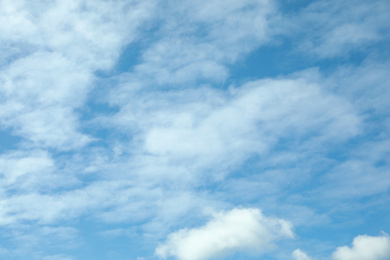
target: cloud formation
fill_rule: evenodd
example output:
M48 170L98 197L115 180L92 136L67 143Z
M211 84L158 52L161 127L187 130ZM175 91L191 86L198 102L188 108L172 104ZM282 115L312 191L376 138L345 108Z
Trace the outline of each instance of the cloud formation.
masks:
M50 1L0 0L0 259L127 259L129 250L142 259L160 258L205 259L221 256L253 259L264 253L271 259L286 258L311 259L297 247L317 248L309 254L322 259L328 243L342 244L334 234L337 230L352 238L359 229L385 230L389 228L390 111L389 42L389 1L344 0L283 1L269 0L94 0L56 0ZM333 256L340 260L364 256L375 258L370 242L379 245L389 238L359 236L351 247L340 247ZM292 223L299 239L276 242L293 236ZM216 214L204 223L211 210ZM264 216L258 208L274 217ZM280 250L272 251L278 243Z
M159 31L163 36L146 49L142 56L141 63L136 65L130 77L145 86L153 86L157 85L164 86L187 85L200 81L221 83L227 79L229 75L228 65L233 64L236 60L269 40L268 23L268 18L274 11L272 1L265 0L225 1L217 0L192 2L187 0L179 2L169 1L161 4L160 8L164 10L164 15L157 18L161 24ZM218 8L221 4L225 8Z
M151 1L136 2L118 1L114 3L105 1L96 1L89 3L80 0L68 1L37 2L33 4L28 1L0 1L0 33L2 37L1 42L5 49L1 51L0 92L1 97L0 114L1 123L0 127L14 130L17 135L22 136L28 145L41 148L54 148L58 150L67 150L79 148L90 142L93 138L81 133L81 124L75 109L80 109L85 103L94 78L94 72L98 70L108 70L113 66L123 47L133 41L136 37L138 26L148 18L148 14L153 5Z
M297 249L292 252L292 257L296 260L311 260L311 258L304 252L299 249Z
M389 6L387 2L376 0L368 2L361 0L354 1L350 0L343 1L342 3L336 0L328 1L313 1L290 19L286 19L285 25L278 20L277 29L284 28L284 34L299 34L300 36L298 47L302 52L313 54L319 58L326 59L337 57L344 57L353 52L360 51L366 47L388 40L390 36L390 28L387 22L388 18L387 14Z
M334 260L383 260L390 259L390 238L386 233L381 236L375 236L362 235L355 237L352 243L352 247L345 246L339 247L335 251L332 256Z
M287 238L293 238L292 224L287 221L276 218L264 216L260 210L252 208L244 209L237 208L227 212L217 213L208 223L201 227L189 229L182 229L173 233L168 236L167 241L156 249L156 254L164 259L170 255L182 260L199 260L210 259L216 257L222 257L238 251L245 251L249 250L253 252L262 253L274 248L274 242L280 239Z

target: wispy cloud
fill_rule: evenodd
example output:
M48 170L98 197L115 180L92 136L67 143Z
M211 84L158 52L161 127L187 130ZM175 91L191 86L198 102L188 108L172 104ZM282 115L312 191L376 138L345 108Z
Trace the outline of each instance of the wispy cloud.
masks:
M111 68L119 55L122 47L131 42L137 37L137 28L148 17L149 10L153 7L153 2L135 3L119 2L115 4L103 1L96 1L92 3L85 3L81 1L56 1L49 4L41 3L34 4L22 1L6 1L1 3L1 21L0 32L5 46L12 46L13 50L6 56L2 58L0 80L2 86L0 92L6 100L1 106L2 127L13 128L16 133L31 141L33 146L53 148L65 150L81 147L93 139L81 133L78 117L74 110L84 104L93 79L93 73L97 70L106 70Z
M140 64L136 65L130 77L134 84L153 87L157 85L168 86L194 84L197 80L221 83L229 77L229 65L250 51L268 41L269 37L268 26L268 16L274 12L273 4L268 0L256 1L250 0L237 2L213 0L196 2L184 1L179 3L172 1L159 5L165 15L156 17L161 24L157 29L160 37L148 46L142 55ZM216 8L222 4L223 8Z
M202 88L197 90L182 90L166 93L162 92L140 93L130 97L131 103L125 104L119 113L110 119L131 133L139 135L134 147L139 146L139 152L148 154L167 159L171 164L178 165L182 162L190 163L196 167L218 167L221 171L224 168L238 165L253 154L264 155L271 151L281 138L305 138L309 135L313 137L313 142L323 142L331 139L342 139L354 136L360 132L359 118L347 102L321 89L319 85L309 83L300 77L299 79L274 80L255 81L230 90L227 96L225 92ZM333 106L332 110L327 109L329 105ZM181 103L173 103L178 99Z
M320 58L344 57L355 51L360 51L366 47L384 41L388 41L390 34L390 28L387 23L389 6L387 2L379 1L373 1L369 2L363 1L314 1L297 13L284 16L280 19L276 19L276 32L284 27L282 34L286 34L293 38L297 36L301 38L296 41L297 49L305 53L310 53Z

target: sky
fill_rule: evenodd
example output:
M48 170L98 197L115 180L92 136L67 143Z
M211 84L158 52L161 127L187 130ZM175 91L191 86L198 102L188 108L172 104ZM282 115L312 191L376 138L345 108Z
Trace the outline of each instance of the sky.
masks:
M188 260L241 259L286 260L389 260L390 254L390 2L385 0L199 0L195 1L183 0L0 0L0 259L85 260L148 260L169 259Z

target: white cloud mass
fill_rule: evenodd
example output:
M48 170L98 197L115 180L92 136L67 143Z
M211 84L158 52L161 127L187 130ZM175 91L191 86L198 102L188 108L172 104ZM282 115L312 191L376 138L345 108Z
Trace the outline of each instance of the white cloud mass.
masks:
M311 260L311 258L304 252L299 249L297 249L292 252L292 257L296 260Z
M390 259L390 239L388 235L384 234L384 235L375 237L366 235L362 235L358 236L353 240L352 247L345 246L339 247L336 250L333 254L333 259L336 260L383 260Z
M165 244L159 246L156 250L157 255L164 258L172 256L182 260L196 260L209 259L215 257L220 257L238 251L255 251L259 253L272 249L276 240L283 238L293 238L292 224L282 219L264 216L260 210L255 208L239 209L236 208L228 212L216 214L212 220L202 227L190 229L182 229L170 234Z

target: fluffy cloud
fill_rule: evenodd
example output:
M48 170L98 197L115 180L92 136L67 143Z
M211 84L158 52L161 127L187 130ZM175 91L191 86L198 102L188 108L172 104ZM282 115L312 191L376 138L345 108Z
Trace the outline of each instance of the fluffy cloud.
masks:
M293 237L292 226L289 222L281 219L264 216L259 209L250 208L248 209L234 209L228 212L216 214L206 225L198 228L180 230L169 235L167 241L156 249L156 254L161 257L165 258L169 256L173 256L182 260L199 260L228 255L230 253L238 251L245 251L262 253L275 247L274 242L280 239Z
M334 260L383 260L390 259L390 238L386 233L381 236L373 237L374 236L362 235L358 236L353 240L352 247L344 246L337 248L333 255L332 255Z
M299 249L297 249L292 252L292 255L295 260L310 260L311 258L304 252Z

